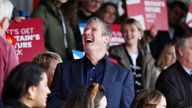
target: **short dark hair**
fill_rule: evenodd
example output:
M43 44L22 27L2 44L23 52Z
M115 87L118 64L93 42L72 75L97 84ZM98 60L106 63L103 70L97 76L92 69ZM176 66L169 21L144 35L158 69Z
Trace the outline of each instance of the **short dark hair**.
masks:
M183 11L188 11L188 8L184 2L180 1L174 1L170 3L168 3L168 8L172 10L172 8L173 10L175 6L179 6Z
M36 64L31 62L23 62L14 68L8 76L6 80L5 81L3 89L3 95L2 97L3 101L4 101L11 98L14 99L19 99L23 96L28 92L28 88L31 86L38 86L39 82L43 79L42 76L43 72L44 73L46 72L40 67Z

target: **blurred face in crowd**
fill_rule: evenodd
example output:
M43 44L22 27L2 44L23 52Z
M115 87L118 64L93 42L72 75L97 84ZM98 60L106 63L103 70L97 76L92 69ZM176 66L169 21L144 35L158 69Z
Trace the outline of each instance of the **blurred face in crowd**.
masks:
M47 84L48 83L47 76L44 72L42 75L42 79L39 84L38 86L35 86L34 91L35 92L34 95L35 93L34 100L34 107L45 107L46 105L48 95L50 92L50 91Z
M165 57L166 63L168 66L174 63L175 63L176 59L176 56L175 47L173 44L171 47L170 45L166 53Z
M48 83L49 88L50 87L52 82L55 70L58 63L59 63L61 62L55 59L52 59L50 62L49 67L47 71Z
M101 14L101 18L108 24L111 24L115 22L117 13L116 8L112 5L108 5L104 11L105 12Z
M157 104L156 108L166 108L167 104L166 105L166 100L164 96L162 96L160 101L158 105Z
M88 13L95 13L100 7L102 3L102 0L82 0L82 6L84 10Z
M106 96L103 96L99 102L99 106L96 108L107 108L107 100Z
M180 61L182 60L182 63L181 64L188 68L192 70L192 37L188 38L188 40L186 46L187 47L181 48L179 49Z
M184 20L181 18L184 18L186 14L186 12L182 10L179 6L175 5L176 6L172 9L169 9L168 13L169 23L170 25L174 27L180 23L185 22L181 20Z
M127 24L123 25L123 27L122 34L125 40L126 45L128 46L132 46L136 44L138 44L139 37L140 39L141 37L141 31L139 31L139 30L135 24Z
M106 51L107 47L107 45L109 42L109 36L106 36L102 35L103 31L102 32L103 28L103 25L97 20L91 20L93 21L89 22L87 26L84 30L83 36L82 39L83 44L83 48L87 55L88 54L92 52L97 52Z

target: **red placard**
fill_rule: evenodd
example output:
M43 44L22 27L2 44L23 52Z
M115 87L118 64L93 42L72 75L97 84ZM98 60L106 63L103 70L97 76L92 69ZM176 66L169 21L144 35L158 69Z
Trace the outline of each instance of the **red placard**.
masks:
M192 1L190 1L189 9L187 15L186 19L186 23L190 26L188 27L192 27Z
M167 6L166 4L167 0L127 0L127 13L129 17L134 18L139 21L142 26L143 29L145 30L149 30L154 26L159 30L168 30L168 25L167 10Z
M44 46L44 42L43 31L42 19L38 18L33 18L35 19L30 19L22 20L22 21L18 23L14 21L11 23L7 31L7 34L13 35L15 40L16 40L15 49L16 47L16 52L18 55L20 63L26 61L31 61L34 56L39 53L41 53L45 50Z
M120 24L110 24L109 27L111 28L112 32L112 37L111 41L110 46L118 45L124 43L125 42L124 38L123 38L121 33L120 30Z

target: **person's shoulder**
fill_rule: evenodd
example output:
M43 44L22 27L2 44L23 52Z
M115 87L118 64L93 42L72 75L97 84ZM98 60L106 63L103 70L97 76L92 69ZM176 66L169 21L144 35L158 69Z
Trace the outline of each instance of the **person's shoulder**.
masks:
M45 5L41 5L35 9L32 13L31 16L33 18L38 17L42 16L41 17L48 12L48 10L46 6Z
M7 50L8 47L13 48L15 47L4 38L0 36L0 46L6 49L3 50Z
M110 64L112 70L113 68L121 72L128 72L129 73L131 71L126 68L118 64L112 62L108 60L108 64Z
M159 76L159 79L164 80L168 80L175 79L179 74L178 70L179 72L177 64L178 65L177 63L176 63L172 65L166 69L161 72Z
M76 60L72 60L65 62L57 64L60 66L70 66L70 67L75 64L82 63L83 63L83 59L74 59Z
M109 49L112 50L117 50L122 47L123 47L123 44L119 44L121 45L115 45L110 47Z

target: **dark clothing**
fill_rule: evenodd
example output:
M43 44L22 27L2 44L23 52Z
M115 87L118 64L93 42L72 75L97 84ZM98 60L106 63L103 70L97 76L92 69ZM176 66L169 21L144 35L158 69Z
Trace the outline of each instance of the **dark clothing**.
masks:
M192 106L192 77L188 74L187 73L183 68L179 62L177 62L171 66L167 69L162 72L161 73L157 80L156 87L156 89L160 91L165 95L167 103L167 108L189 108L189 106Z
M154 40L150 43L150 49L153 57L157 60L159 56L159 55L163 49L165 45L169 43L173 43L180 37L184 34L185 34L185 31L179 26L175 28L175 31L173 35L173 38L171 38L169 32L167 31L158 31L158 33Z
M105 62L106 57L104 58L99 61L97 61L99 62L95 65L94 66L88 58L85 58L85 69L84 73L85 71L84 75L85 81L84 79L85 83L86 84L99 83L101 84L103 80L103 78L105 65L104 61Z
M2 108L31 108L23 104L17 100L13 99L9 99L4 102L4 107Z
M0 108L3 108L3 103L0 97Z
M97 16L95 14L89 15L91 16L86 16L82 10L79 10L78 13L78 22L81 23L87 23L88 20L92 17Z
M134 76L134 80L135 84L134 82L135 91L137 91L137 92L145 87L143 87L142 74L142 69L141 71L142 67L142 64L143 56L140 50L137 58L136 61L136 66L133 65L133 62L130 55L129 54L126 50L125 46L124 45L124 49L126 53L129 60L131 66L130 66Z
M130 106L134 97L134 91L133 76L131 72L119 65L115 64L111 62L106 59L104 59L104 69L102 81L101 85L104 87L107 98L107 108L130 108ZM85 66L85 58L81 58L83 59L74 60L66 63L67 64L61 63L57 65L55 73L51 87L51 93L48 99L48 108L63 108L63 104L64 104L68 96L77 88L82 85L83 85L87 84L83 81L85 80L84 76Z
M36 18L42 18L43 22L44 35L45 43L46 50L52 51L57 53L60 55L64 62L73 59L71 50L72 51L73 49L77 49L77 47L81 47L80 45L81 41L80 40L81 38L76 31L75 33L73 29L71 26L70 19L69 20L68 16L65 16L64 11L66 12L62 7L59 9L56 6L54 2L54 0L46 0L44 5L41 5L33 12L31 17ZM62 13L63 17L63 19L59 16ZM76 36L79 36L77 39ZM63 12L61 12L58 10L60 10ZM60 12L60 14L58 13ZM64 26L65 24L65 28Z

